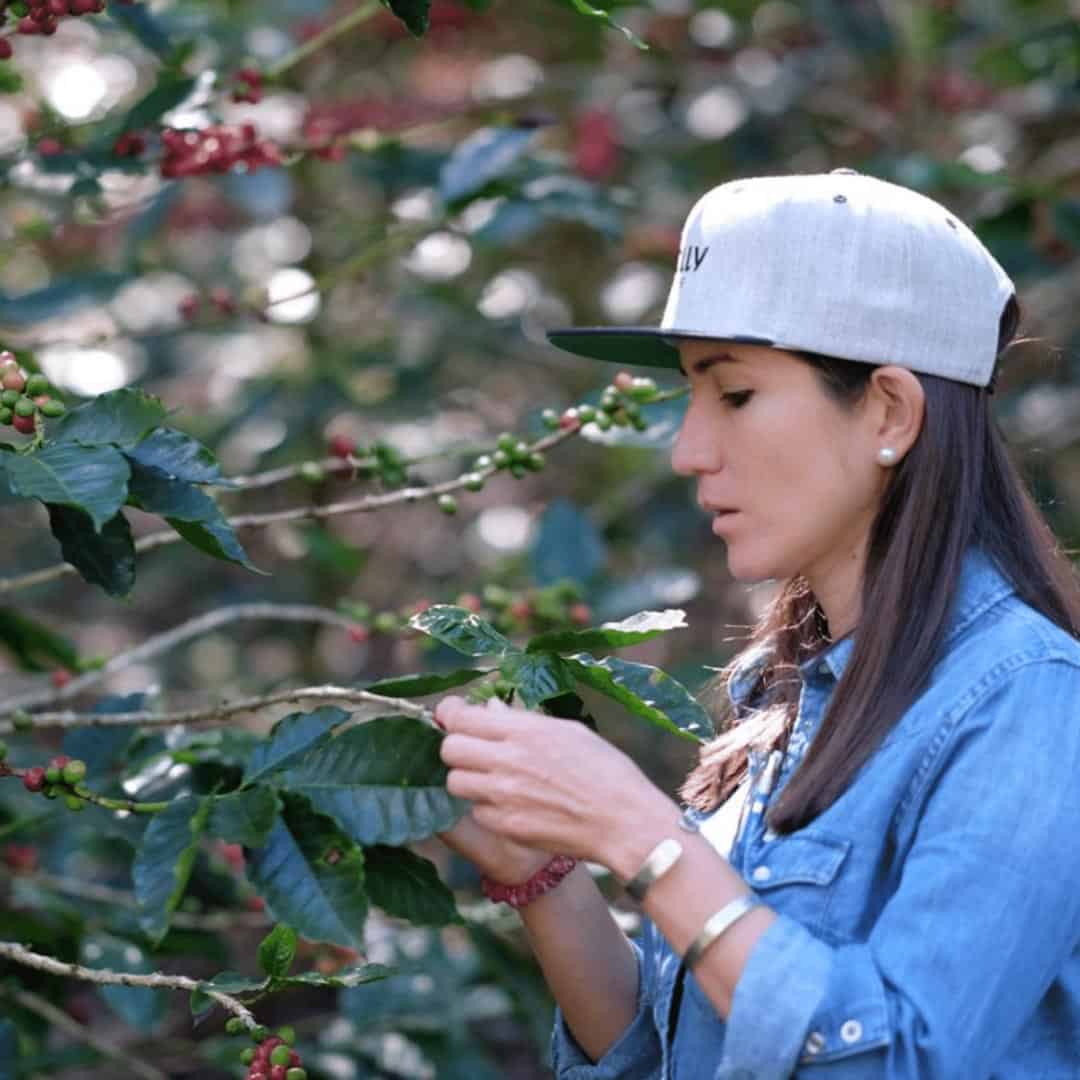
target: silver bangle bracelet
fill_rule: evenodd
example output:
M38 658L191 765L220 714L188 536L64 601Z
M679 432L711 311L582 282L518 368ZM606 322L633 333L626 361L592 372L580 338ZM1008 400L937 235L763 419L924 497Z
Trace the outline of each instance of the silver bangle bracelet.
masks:
M636 901L640 903L643 899L647 889L676 863L683 853L682 845L673 838L666 838L656 845L646 858L641 868L624 886L627 893Z
M762 902L751 892L735 898L710 917L699 934L690 945L683 956L683 964L688 969L692 969L700 960L705 951L728 929L740 918Z

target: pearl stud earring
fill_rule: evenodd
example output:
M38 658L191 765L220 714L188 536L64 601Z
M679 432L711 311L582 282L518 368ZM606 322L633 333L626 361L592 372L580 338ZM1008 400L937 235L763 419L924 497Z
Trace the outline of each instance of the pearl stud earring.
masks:
M880 464L884 466L889 466L895 464L897 460L898 454L894 448L888 447L882 447L877 454L877 459Z

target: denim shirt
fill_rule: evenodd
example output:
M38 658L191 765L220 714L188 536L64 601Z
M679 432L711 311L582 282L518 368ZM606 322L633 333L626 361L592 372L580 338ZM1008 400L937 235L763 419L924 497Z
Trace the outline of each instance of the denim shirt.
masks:
M841 639L800 669L803 684L795 727L783 762L778 751L752 757L745 808L741 791L712 814L695 814L703 832L777 916L755 945L741 974L726 1023L649 918L632 944L640 966L637 1012L629 1027L595 1064L585 1055L557 1009L551 1045L556 1080L738 1080L914 1078L921 1080L1063 1080L1080 1074L1080 643L1023 602L986 556L974 547L966 555L944 647L926 686L837 801L807 826L788 835L774 835L765 825L763 813L790 777L815 732L853 649L852 637ZM762 652L742 659L727 687L736 708L745 708Z

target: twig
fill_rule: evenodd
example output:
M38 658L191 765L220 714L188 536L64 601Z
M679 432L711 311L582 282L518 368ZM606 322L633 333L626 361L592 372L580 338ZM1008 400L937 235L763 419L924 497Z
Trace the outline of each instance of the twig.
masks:
M30 718L33 730L120 726L166 726L184 724L208 726L226 722L237 714L257 710L270 705L310 699L375 704L387 707L397 713L411 716L435 727L432 711L409 700L388 697L353 688L330 686L317 686L292 689L230 703L222 702L214 706L169 713L142 711L122 713L95 713L57 712L35 714ZM0 719L0 736L14 731L14 725L10 719Z
M84 899L129 908L138 907L134 895L125 891L96 883L51 874L39 871L15 874L19 879L62 893ZM178 911L171 915L171 925L184 929L205 930L220 930L240 928L263 928L270 922L265 913L253 912L218 912L206 914Z
M97 1035L91 1029L76 1022L62 1010L35 993L10 986L0 986L0 991L23 1008L34 1013L48 1022L50 1026L63 1032L75 1040L87 1044L103 1056L123 1064L128 1074L147 1080L169 1080L168 1074Z
M474 473L486 479L500 470L493 466L485 470L471 470L452 480L420 488L411 487L380 495L370 495L360 499L317 506L300 507L266 513L233 516L226 520L232 528L261 527L281 522L304 520L318 520L347 514L376 511L402 503L412 503L465 489L467 477ZM0 579L0 595L38 585L76 571L70 563L62 563L17 577ZM172 530L149 534L135 543L135 552L142 553L177 542L183 538ZM577 432L567 428L543 437L529 446L530 452L546 450L559 444ZM64 688L69 691L74 681Z
M182 975L166 975L162 973L140 974L113 971L109 969L94 969L59 961L54 958L35 953L19 943L0 941L0 957L51 974L106 985L200 991L223 1007L228 1012L241 1019L249 1030L257 1026L253 1014L236 998L206 984Z
M378 0L370 0L367 4L360 6L332 24L288 54L266 70L265 75L267 79L276 79L292 67L340 36L373 17L383 9Z
M235 621L265 619L287 622L319 622L348 629L356 625L356 620L338 611L311 605L293 605L266 603L251 603L224 607L193 618L165 632L152 636L134 648L116 655L101 667L78 676L60 688L47 687L11 696L5 700L2 715L15 710L56 703L70 699L115 674L170 650L178 645Z

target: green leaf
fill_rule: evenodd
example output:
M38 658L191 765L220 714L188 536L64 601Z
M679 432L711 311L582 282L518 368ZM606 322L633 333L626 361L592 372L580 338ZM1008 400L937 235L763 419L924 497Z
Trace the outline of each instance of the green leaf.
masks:
M366 885L372 903L389 915L407 920L414 925L441 926L464 921L458 912L452 892L445 886L432 862L404 848L379 845L365 849L365 871Z
M562 659L554 653L533 652L528 654L520 653L512 654L504 660L501 670L502 676L514 683L519 697L526 708L533 709L548 699L573 691L575 687L573 674Z
M216 1003L205 991L214 990L235 996L247 993L257 993L267 988L271 981L267 978L259 979L233 972L222 972L208 980L201 981L197 990L191 992L189 1002L191 1012L196 1021L200 1020L215 1007Z
M142 975L154 973L155 966L144 949L133 941L100 932L91 932L84 935L79 944L79 961L83 966L97 970L105 969ZM97 993L129 1026L143 1032L152 1031L163 1019L167 1011L169 991L143 987L97 986Z
M589 18L601 21L624 35L630 43L640 50L647 51L650 46L636 35L627 27L619 23L607 12L583 0L566 0L577 12Z
M267 740L255 748L247 764L243 780L244 786L252 784L294 764L309 751L328 741L334 728L339 726L351 718L351 714L335 707L323 706L309 713L291 713L279 720L273 727Z
M473 669L459 669L451 672L418 674L382 680L366 687L369 692L387 696L403 698L420 697L463 686L487 674L487 670Z
M138 131L155 125L162 115L180 104L190 95L197 81L191 77L165 76L159 80L153 88L131 107L118 127L117 133Z
M338 988L348 988L382 980L397 973L395 969L379 964L368 964L346 967L335 973L326 975L314 970L282 978L276 981L280 986L312 986Z
M125 450L125 454L131 461L167 474L170 478L194 484L212 484L216 486L235 486L233 481L225 480L221 475L221 467L213 453L206 447L191 436L171 428L156 428L134 446Z
M268 976L279 977L287 975L295 956L297 945L297 932L291 927L283 923L277 925L262 941L258 948L258 961L261 968Z
M168 928L171 915L182 897L192 870L200 838L205 830L211 804L210 798L182 797L155 816L145 830L132 867L135 895L139 910L138 921L144 932L156 942L161 940Z
M160 19L149 11L146 4L114 4L107 10L111 20L123 27L146 48L164 58L171 50L171 41Z
M643 611L616 623L605 623L600 627L581 630L557 630L538 635L531 639L526 648L526 652L560 652L583 651L592 652L638 644L674 629L686 628L685 612L677 609L668 609L663 611Z
M533 129L512 127L485 127L476 130L459 144L440 170L439 190L442 200L448 204L458 204L476 195L493 181L505 176L518 164L534 135Z
M160 425L167 415L166 409L158 398L133 388L122 388L101 395L72 410L59 419L51 434L50 444L80 444L84 446L99 446L110 444L125 448L133 447Z
M445 788L447 770L439 754L441 734L408 717L383 717L366 722L317 747L281 777L289 790L304 795L316 809L333 817L354 841L364 845L383 844L398 845L448 829L468 810L468 803L449 794Z
M233 528L219 512L218 520L186 521L175 518L166 518L168 524L192 546L216 558L236 563L258 574L262 575L266 573L251 563L245 551L236 538Z
M431 4L431 0L383 0L384 4L402 21L413 35L417 37L423 36L428 29Z
M714 733L709 715L684 686L658 668L613 657L597 660L584 652L565 659L577 680L620 703L631 712L681 737L700 742L712 737Z
M0 294L0 323L7 328L24 327L49 319L65 317L92 304L101 305L108 303L122 286L131 280L130 274L100 271L88 271L69 278L54 279L51 284L13 297ZM56 159L43 158L34 163L39 167Z
M487 622L474 613L463 608L451 605L434 605L412 616L409 621L410 626L423 632L461 653L471 656L503 655L513 648L512 643Z
M96 532L117 514L127 497L130 468L122 454L108 446L87 447L48 445L36 453L25 455L0 455L0 469L5 473L12 491L17 495L38 499L44 503L68 506L84 511L90 518Z
M80 510L64 506L48 505L48 510L51 530L60 545L64 560L73 565L87 583L101 586L109 596L123 597L129 594L135 582L136 562L134 543L129 523L123 513L118 512L99 533L95 531L91 519Z
M265 843L280 808L280 802L276 792L271 787L255 786L225 795L212 797L210 815L207 824L208 835L249 847L259 847Z
M0 607L0 642L9 648L22 669L33 671L50 670L59 664L71 670L77 670L80 656L71 640L53 631L44 624L10 607Z
M248 852L247 866L248 876L275 921L288 923L309 941L325 941L357 949L364 949L363 929L368 909L368 900L364 885L364 861L362 851L326 816L315 811L304 799L286 797L284 811L275 824L266 845Z

